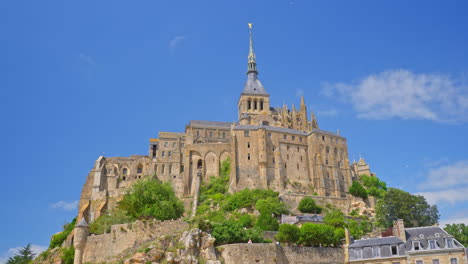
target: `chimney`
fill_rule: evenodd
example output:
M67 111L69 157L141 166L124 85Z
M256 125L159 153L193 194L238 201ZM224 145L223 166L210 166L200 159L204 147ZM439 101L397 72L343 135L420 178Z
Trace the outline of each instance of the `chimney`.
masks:
M399 237L403 242L406 242L406 237L405 232L404 223L402 219L399 219L394 222L393 231L393 236Z

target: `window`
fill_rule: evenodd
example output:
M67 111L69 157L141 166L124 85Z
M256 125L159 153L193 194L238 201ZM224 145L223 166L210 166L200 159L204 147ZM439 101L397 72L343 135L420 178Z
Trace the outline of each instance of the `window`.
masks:
M272 133L268 133L268 136L271 138L272 137Z
M328 165L329 161L328 163L328 158L325 162L326 165Z
M254 100L254 110L257 110L257 100Z
M420 250L420 242L418 241L413 241L413 249L416 250Z
M152 145L152 157L155 158L156 157L157 149L157 145Z
M275 151L275 147L272 147L272 151Z
M222 138L225 138L225 132L222 133Z
M109 174L113 174L113 170L111 169L109 169Z
M458 264L457 258L450 258L450 264Z
M284 140L288 139L287 138L287 135L283 135Z
M303 138L302 140L302 137L299 137L299 141L302 142Z
M436 245L435 240L429 240L429 245L430 249L435 249L436 247Z
M138 174L142 173L142 167L138 167L137 169L137 173L140 173Z
M396 245L392 245L391 247L391 251L392 255L397 255L398 254L398 250Z
M424 263L423 260L418 260L417 259L416 264L423 264Z
M285 168L287 168L287 164L285 162L284 167Z
M272 163L275 164L275 158L272 158Z
M184 172L184 165L181 165L180 167L180 171L181 173Z
M453 248L453 239L451 238L447 238L447 248Z
M201 158L199 161L198 159L197 165L197 169L202 169L203 168L203 164Z
M322 140L325 141L325 136L322 136Z
M375 257L379 257L380 255L380 247L376 246L378 247L373 247L373 256Z
M247 148L250 148L250 142L247 143Z
M295 136L292 136L292 140L294 141L295 140Z
M440 264L439 261L439 259L433 259L432 262L434 264Z
M213 137L213 132L210 131L209 133L209 137Z
M168 151L168 157L171 157L172 156L172 152L170 151Z
M162 152L161 156L164 157L165 155L165 151L162 151Z
M244 135L245 137L249 137L249 131L244 131Z
M124 168L122 173L125 175L128 173L128 169L126 168Z
M354 251L354 255L356 259L361 259L362 257L362 249L355 249Z
M301 163L303 161L303 157L301 155L300 157Z
M250 154L249 152L247 156L248 160L250 160L251 159Z
M169 165L169 174L173 173L172 172L172 165Z
M197 138L198 137L200 136L200 131L196 131Z

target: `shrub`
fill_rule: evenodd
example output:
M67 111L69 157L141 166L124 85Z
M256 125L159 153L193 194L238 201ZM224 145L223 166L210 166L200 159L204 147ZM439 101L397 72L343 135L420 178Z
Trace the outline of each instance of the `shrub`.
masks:
M329 225L321 224L305 223L300 230L300 241L303 245L308 246L314 246L325 245L329 246L333 245L337 245L337 239L335 235L335 229Z
M279 226L278 220L271 215L271 213L261 213L258 219L255 224L255 228L257 228L264 231L277 231Z
M354 196L357 197L359 197L363 199L367 199L368 198L368 194L366 189L357 181L353 181L353 182L350 188L349 189L349 193Z
M154 218L161 220L177 219L177 218L181 217L184 211L184 207L181 201L176 197L170 184L168 183L161 183L157 180L151 179L142 179L133 184L125 195L123 199L119 202L118 207L126 212L130 216L137 219Z
M74 262L75 249L72 245L71 247L65 248L62 249L61 259L63 264L73 264Z
M50 243L49 248L52 249L56 247L60 247L63 242L73 230L75 226L76 220L76 218L74 218L71 223L66 223L63 227L63 231L59 233L52 236L51 239Z
M301 199L301 200L298 207L298 210L303 213L317 213L315 214L321 213L322 209L320 206L316 205L315 201L313 198L307 197L305 197Z
M330 210L325 216L323 220L326 224L332 226L336 228L343 228L346 226L345 221L345 216L341 211L337 210Z
M231 220L227 220L219 224L214 224L212 234L216 239L216 244L218 245L234 243L245 243L250 239L254 242L263 242L263 232L259 230L253 229L246 229L242 226L240 222Z
M255 205L255 209L256 209L262 214L274 214L275 216L279 216L288 212L287 208L285 203L281 202L278 198L279 197L269 197L267 198L258 200Z
M277 241L284 243L296 243L299 241L300 235L300 230L297 226L289 224L281 224L279 227L279 231L276 235L275 237Z
M261 199L265 199L270 197L277 199L279 194L271 190L266 190L256 189L252 190L248 189L243 190L235 193L227 197L224 207L225 211L232 211L243 208L253 208L257 201Z
M248 228L250 228L254 226L255 220L251 215L247 214L243 214L239 217L239 221L243 227Z
M100 234L107 233L111 231L111 226L114 225L119 224L130 223L135 220L135 219L130 216L127 215L125 211L124 211L117 208L116 209L112 211L107 214L103 214L101 215L94 221L90 224L90 233L96 234Z

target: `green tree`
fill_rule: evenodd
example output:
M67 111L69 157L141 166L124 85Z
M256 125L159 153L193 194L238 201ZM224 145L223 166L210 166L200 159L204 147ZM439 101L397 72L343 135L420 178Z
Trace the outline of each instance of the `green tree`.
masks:
M303 213L314 213L318 214L321 213L322 209L321 207L316 204L314 199L309 197L305 197L301 199L301 200L298 207L298 210Z
M138 219L147 218L155 218L159 220L163 220L176 219L182 216L184 209L182 202L175 196L172 187L169 183L161 183L157 180L151 179L144 179L138 181L130 187L129 191L125 195L123 199L119 202L118 207L126 212L130 217Z
M377 177L373 176L364 175L360 175L360 182L361 180L363 186L366 187L368 194L377 198L382 198L386 192L387 188L386 183L378 179Z
M376 209L376 217L380 225L386 227L391 227L396 219L404 219L405 226L409 227L433 225L437 223L439 218L439 213L436 205L429 205L424 197L419 195L413 195L405 191L394 188L389 188L387 192L381 200L379 198Z
M282 202L277 198L279 197L268 197L265 199L261 199L256 202L255 207L261 214L273 214L276 216L281 216L281 214L284 214L288 212L286 204Z
M33 252L31 248L31 244L28 244L28 245L22 248L18 251L18 253L11 257L7 260L6 264L27 264L31 263L34 258L36 254L34 253Z
M331 226L324 224L305 223L300 230L300 241L302 245L309 246L315 246L324 245L329 246L338 244L338 240L335 234L335 229Z
M226 211L232 211L243 208L247 208L252 209L255 205L258 200L263 199L269 198L269 197L278 199L279 193L275 192L271 190L252 189L245 189L235 193L227 197L223 206Z
M353 181L353 182L350 188L349 189L349 193L354 196L357 197L359 197L363 199L367 199L368 198L368 194L366 189L357 181Z
M286 224L281 224L279 227L278 232L275 237L279 242L290 244L291 243L296 243L299 241L300 235L300 229L296 225Z
M468 226L462 223L463 224L447 224L444 229L446 231L450 234L454 236L455 239L461 243L466 247L468 247Z
M328 212L325 216L323 220L325 224L332 226L336 228L342 228L346 227L346 223L345 221L346 219L344 213L343 214L340 210L336 210L336 209Z

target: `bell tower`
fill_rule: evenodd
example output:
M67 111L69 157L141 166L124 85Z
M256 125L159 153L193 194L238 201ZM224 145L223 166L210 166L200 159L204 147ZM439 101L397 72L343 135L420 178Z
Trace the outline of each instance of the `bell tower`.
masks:
M258 78L258 74L256 62L256 57L254 51L253 45L252 30L252 25L253 24L249 23L250 35L250 41L248 58L248 62L247 79L243 92L242 92L238 102L238 114L239 122L244 125L254 124L254 120L256 116L261 115L268 115L270 112L270 97L263 86Z

